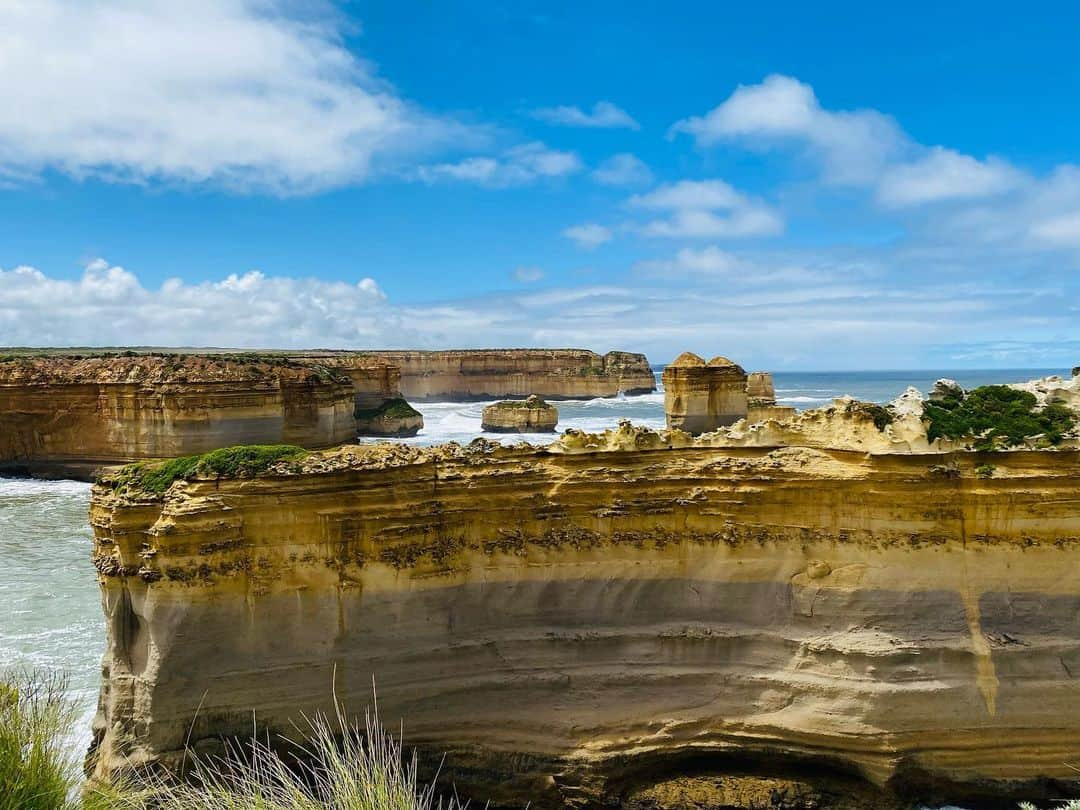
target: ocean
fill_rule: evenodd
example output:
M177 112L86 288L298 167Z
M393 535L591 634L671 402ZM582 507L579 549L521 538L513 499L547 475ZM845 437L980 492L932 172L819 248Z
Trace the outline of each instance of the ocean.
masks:
M84 750L90 739L90 724L96 700L105 635L94 568L91 563L91 533L86 520L91 485L77 482L0 479L0 601L5 617L0 622L0 667L41 666L66 672L82 715L71 742ZM940 376L955 379L964 387L1027 380L1052 374L1069 375L1068 368L991 371L781 372L773 374L779 403L805 409L818 407L844 394L881 403L890 401L912 384L926 392ZM663 393L648 395L556 403L560 414L559 427L595 431L614 426L621 418L656 428L664 426ZM480 418L485 402L453 403L417 403L426 420L423 432L406 443L431 444L452 441L466 443L479 435L505 442L528 441L540 443L551 441L551 434L515 435L481 433Z

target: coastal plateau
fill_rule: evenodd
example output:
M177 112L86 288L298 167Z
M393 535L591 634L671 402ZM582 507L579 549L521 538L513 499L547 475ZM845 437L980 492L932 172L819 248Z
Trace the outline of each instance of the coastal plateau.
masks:
M333 710L335 696L349 714L362 714L377 689L381 720L423 751L447 755L441 776L476 801L537 807L618 804L658 808L672 778L738 764L782 783L791 769L836 774L837 784L856 784L870 807L903 806L907 801L1076 795L1080 726L1080 454L1073 439L1052 450L970 451L963 443L928 439L915 396L909 395L882 421L879 410L849 400L787 420L735 425L700 437L623 425L599 435L570 430L549 446L350 446L291 459L245 477L195 474L157 495L122 473L95 485L90 513L109 638L91 762L97 779L109 779L133 766L180 767L187 745L206 753L258 726L289 738L304 715ZM714 783L714 795L735 795L742 783Z

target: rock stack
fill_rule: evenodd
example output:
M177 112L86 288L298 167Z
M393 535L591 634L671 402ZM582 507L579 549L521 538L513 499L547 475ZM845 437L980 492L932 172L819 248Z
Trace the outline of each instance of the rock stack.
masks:
M695 354L686 351L665 369L662 376L665 392L665 411L668 427L682 430L692 434L708 432L730 425L747 416L748 402L747 391L748 377L744 369L729 359L718 356L707 362Z
M534 394L523 400L510 400L497 402L485 407L482 414L482 429L489 432L518 433L531 433L554 432L558 421L558 409Z
M748 409L746 418L749 423L763 422L771 419L781 421L791 418L796 414L796 409L792 406L781 406L776 404L775 389L771 373L761 371L749 373L747 385Z

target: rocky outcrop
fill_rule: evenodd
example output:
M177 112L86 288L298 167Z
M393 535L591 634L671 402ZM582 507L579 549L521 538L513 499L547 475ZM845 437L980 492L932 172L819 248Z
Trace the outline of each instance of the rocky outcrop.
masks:
M355 440L354 395L349 380L324 367L306 367L281 358L256 356L118 355L90 357L20 357L0 361L0 466L41 475L91 477L102 466L138 460L196 454L234 444L289 444L319 449Z
M488 349L483 350L415 351L381 351L367 354L401 368L401 394L413 401L436 400L476 400L537 395L547 399L585 399L655 391L655 378L644 354L613 351L602 356L592 351L573 349Z
M531 433L554 432L558 422L558 409L534 395L524 400L511 400L494 403L484 408L482 414L482 430L492 432L515 433Z
M363 711L376 684L382 721L426 752L447 753L441 774L474 799L548 807L626 800L655 808L655 792L699 790L703 796L763 795L760 781L670 782L704 769L771 779L795 801L808 790L791 769L860 780L866 807L889 807L896 797L933 800L1077 795L1075 756L1080 744L1080 556L1080 451L957 452L916 437L918 402L884 419L876 406L844 400L781 424L739 425L701 437L629 426L597 435L569 431L549 447L501 447L479 440L466 447L349 446L282 463L253 478L193 477L158 497L113 480L96 485L90 510L108 639L94 750L98 779L143 764L179 765L186 743L211 754L228 737L250 735L253 716L266 730L292 737L303 715L330 710L335 692L349 714Z
M750 373L747 378L747 395L752 404L756 404L760 406L775 405L776 401L775 387L771 373L759 371Z
M381 358L362 353L334 351L314 351L288 356L299 363L316 367L329 368L348 377L354 385L356 429L361 436L407 437L415 436L424 426L423 415L410 405L401 393L401 372L399 367Z
M662 375L665 395L665 411L668 427L696 434L712 431L720 427L731 425L748 415L747 374L741 367L724 357L715 357L707 363L699 356L687 351L665 368Z

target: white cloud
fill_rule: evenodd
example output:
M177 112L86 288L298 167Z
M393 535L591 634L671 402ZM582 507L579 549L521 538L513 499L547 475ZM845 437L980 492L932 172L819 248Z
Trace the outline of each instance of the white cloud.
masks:
M649 185L653 180L653 174L648 165L631 153L618 153L604 161L590 174L594 180L602 185L627 187Z
M1008 192L1025 182L1024 174L1003 160L994 157L983 161L942 146L927 147L912 140L891 117L871 109L832 111L822 107L811 86L787 76L771 75L758 85L740 85L727 100L703 116L684 119L671 127L671 134L686 133L694 137L699 146L707 147L725 141L737 141L753 149L792 144L804 148L822 167L824 179L829 183L876 188L879 203L894 208L948 200L984 198Z
M722 180L682 181L661 186L648 193L630 197L629 206L641 209L670 211L668 218L650 221L638 228L643 235L673 238L740 238L777 235L783 232L784 224L782 217L767 205L740 192Z
M562 233L566 237L576 242L579 247L587 249L592 249L611 240L613 236L611 229L595 223L587 223L566 228Z
M881 179L877 192L879 201L890 207L901 207L948 199L979 198L997 195L1014 189L1024 182L1024 175L1005 161L995 158L982 161L944 147L933 147L921 160L889 168Z
M76 280L57 279L27 266L0 273L0 335L12 345L160 345L308 348L316 346L343 348L554 345L647 351L656 361L672 357L689 347L704 346L762 368L780 363L807 368L920 367L945 358L931 353L942 344L970 346L1000 334L1016 341L1052 341L1075 330L1074 295L1051 282L1046 286L942 282L936 269L912 265L913 288L899 289L887 279L852 271L851 256L832 260L817 250L805 255L731 255L713 245L699 250L683 250L645 270L646 282L521 291L419 305L393 305L370 277L351 283L264 275L255 271L198 284L172 278L157 289L146 288L131 272L98 259ZM525 282L543 277L537 267L518 271ZM646 280L652 273L662 278L655 284Z
M146 289L131 272L97 258L88 265L80 278L71 281L51 278L33 268L19 267L7 272L0 270L0 335L10 345L231 345L241 347L280 345L288 347L363 343L393 327L394 314L384 306L386 298L374 280L365 277L354 283L266 276L257 271L230 275L222 281L193 284L171 278L157 290Z
M534 266L520 266L514 270L513 275L516 280L522 283L534 283L541 280L545 275L542 269Z
M427 115L409 104L345 47L336 14L297 16L298 5L287 0L190 0L186 2L114 0L72 3L61 0L5 0L0 6L0 120L0 176L31 176L51 168L78 178L93 176L124 182L166 181L213 184L240 191L305 192L364 180L438 144L472 142L475 134L452 122Z
M725 140L738 139L756 146L792 141L806 145L824 164L828 179L840 183L863 183L875 180L885 165L903 156L911 144L894 120L874 110L863 110L832 112L822 108L812 88L794 78L772 74L759 85L740 85L727 100L703 116L685 119L674 124L670 132L691 134L700 146L710 146Z
M592 128L628 128L636 130L641 126L626 111L607 101L598 101L593 107L591 112L587 112L576 106L561 106L537 109L532 112L533 117L550 124L573 127Z
M498 157L472 157L453 163L445 163L420 167L416 175L424 182L433 183L442 180L469 182L496 188L523 185L539 180L563 177L577 173L583 169L583 165L577 153L552 149L539 142L531 142L507 149Z
M1080 247L1080 211L1073 211L1068 213L1037 222L1031 228L1031 235L1037 240L1050 245L1069 247Z

